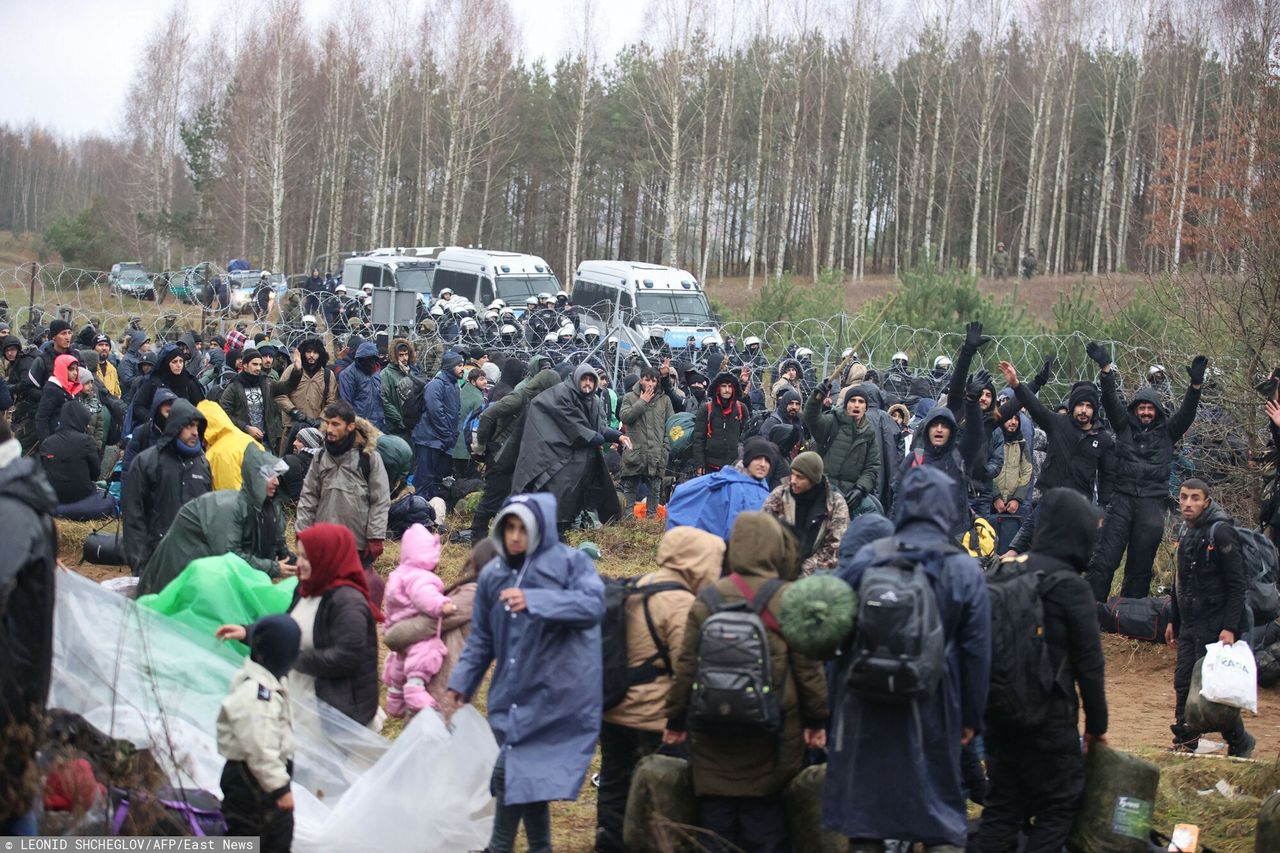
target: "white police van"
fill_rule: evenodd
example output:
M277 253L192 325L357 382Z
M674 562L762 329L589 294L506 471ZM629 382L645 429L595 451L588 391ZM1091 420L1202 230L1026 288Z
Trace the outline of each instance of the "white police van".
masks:
M444 289L449 288L454 295L467 300L481 310L500 297L517 315L522 315L528 297L546 293L554 297L562 286L549 264L538 256L512 252L450 247L440 252L432 286L432 294L438 297Z
M664 338L672 348L683 347L691 336L699 349L708 337L721 345L720 323L695 277L687 271L671 267L628 261L582 261L575 272L571 299L575 307L596 316L607 326L612 326L620 314L622 323L647 336L654 325L665 328Z
M420 294L431 294L433 275L438 263L434 255L441 250L435 247L418 248L381 248L351 256L343 261L342 282L350 292L358 291L366 284L370 284L376 289L388 289L414 292Z

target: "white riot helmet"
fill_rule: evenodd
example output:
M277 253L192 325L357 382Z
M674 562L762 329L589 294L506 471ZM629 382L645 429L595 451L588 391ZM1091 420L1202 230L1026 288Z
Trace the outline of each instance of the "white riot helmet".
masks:
M372 305L373 299L372 295L367 294L363 296L363 305L368 306Z
M429 313L434 317L438 318L443 317L444 313L444 309L440 304L435 304L429 309Z
M951 369L952 365L952 360L948 357L944 355L936 357L933 363L933 368L947 370Z
M461 330L466 331L478 331L479 325L475 319L470 317L466 317L461 320L460 325Z
M606 338L606 345L611 349L616 348L619 342L619 337L615 335L611 335Z
M517 334L517 330L515 326L510 324L506 324L500 327L500 334L503 336L514 336Z
M550 302L554 301L552 295L548 292L541 292L537 294L537 301L540 303Z
M702 339L701 344L704 347L718 346L719 340L713 336L707 336Z
M843 350L841 357L843 359L848 359L857 360L857 355L854 348L850 347Z
M572 325L562 325L559 329L559 337L564 340L570 340L574 337L576 330Z
M503 308L499 313L499 318L504 321L514 322L516 320L516 316L513 310L509 308Z
M544 337L544 343L550 344L554 344L558 342L558 335L554 332L548 332Z
M334 294L341 293L345 294L348 291L344 284L338 284L334 289Z
M893 354L890 365L904 368L908 365L909 361L908 355L902 351L898 351Z
M362 285L362 291L366 294L372 294L374 288L371 283L366 283Z
M446 287L441 290L438 298L441 300L448 300L452 298L454 294L453 289Z
M1157 374L1162 374L1166 373L1166 368L1162 365L1156 364L1149 367L1147 374L1148 378L1149 378Z
M584 331L584 336L586 340L593 342L599 338L601 333L597 327L593 326L588 326Z
M752 335L744 339L743 343L745 347L749 347L754 346L759 347L761 344L761 339L757 336Z
M538 297L531 295L525 300L526 307L532 308L538 306Z
M315 326L317 323L317 318L313 315L308 314L302 317L302 323L305 325Z
M795 357L798 359L812 358L813 352L810 348L805 347L801 347L796 350Z
M489 305L488 308L494 311L499 311L507 306L506 302L501 298L493 300Z
M489 323L496 322L499 317L498 311L494 309L488 309L484 315L484 320Z
M660 338L664 337L667 331L665 327L661 325L652 325L649 330L649 336L652 338Z

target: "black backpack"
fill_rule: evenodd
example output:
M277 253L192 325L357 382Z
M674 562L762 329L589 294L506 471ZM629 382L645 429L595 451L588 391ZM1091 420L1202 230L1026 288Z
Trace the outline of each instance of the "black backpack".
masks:
M767 629L781 633L776 620L767 610L769 601L785 583L777 578L767 581L753 597L740 575L733 574L728 577L742 590L745 600L729 603L713 585L699 595L712 612L701 627L688 721L690 730L721 736L747 736L776 735L783 727L782 699L774 689Z
M945 670L947 643L931 577L941 575L942 563L948 555L963 553L951 544L923 550L895 543L891 537L874 542L875 560L863 573L858 589L859 611L846 670L846 681L852 691L868 699L905 703L932 695Z
M602 623L603 691L603 709L608 710L621 703L632 686L651 683L664 674L671 675L674 671L669 650L664 645L651 616L649 608L649 598L656 593L680 590L689 591L682 585L673 581L655 583L639 586L639 577L623 579L605 577L605 613ZM629 665L627 634L627 601L634 596L639 596L648 630L657 649L656 653L642 664L634 667ZM661 661L662 668L656 666Z
M401 400L401 411L402 421L407 429L413 430L423 415L425 403L424 396L426 383L417 376L411 375L399 381L395 389Z
M1268 536L1260 530L1232 524L1241 542L1242 556L1246 578L1248 582L1247 602L1258 624L1270 621L1280 614L1280 589L1277 585L1278 575L1280 571L1280 552ZM1211 551L1215 540L1216 526L1224 522L1214 522L1205 540Z
M991 723L1025 729L1043 725L1063 667L1053 670L1048 649L1042 596L1064 576L1058 572L1030 571L1024 557L997 564L986 576L991 610L992 663L986 717Z

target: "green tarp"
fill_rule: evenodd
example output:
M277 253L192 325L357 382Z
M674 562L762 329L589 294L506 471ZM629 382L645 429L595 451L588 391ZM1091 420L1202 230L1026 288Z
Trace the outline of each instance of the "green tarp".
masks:
M276 584L264 573L252 567L233 553L194 560L181 573L159 593L139 597L137 604L167 616L199 633L211 636L222 624L249 624L266 615L283 613L289 608L297 582L294 578ZM229 646L241 654L247 654L247 647L235 642Z

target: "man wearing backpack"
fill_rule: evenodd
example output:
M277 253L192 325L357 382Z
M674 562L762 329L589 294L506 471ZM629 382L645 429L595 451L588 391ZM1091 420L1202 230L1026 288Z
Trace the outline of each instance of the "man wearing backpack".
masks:
M706 403L699 406L696 412L692 450L696 471L699 476L732 464L738 457L742 432L750 412L741 399L741 391L738 381L729 372L721 372L714 380L712 393Z
M1229 515L1211 496L1208 485L1201 480L1194 478L1183 481L1179 491L1179 506L1184 524L1177 545L1177 562L1171 620L1165 631L1166 642L1178 651L1174 678L1176 719L1172 729L1174 750L1195 752L1201 733L1191 730L1186 723L1185 710L1195 663L1205 654L1205 646L1216 642L1231 645L1251 628L1247 604L1249 580L1246 569L1241 537ZM1222 733L1228 745L1228 755L1245 758L1251 757L1256 739L1246 731L1241 717L1237 715L1234 730Z
M327 366L329 356L321 340L317 337L310 337L301 342L292 357L292 363L281 375L279 384L283 386L283 392L275 398L276 404L282 413L289 416L290 422L284 430L284 444L291 444L293 434L306 427L319 425L325 408L338 398L338 381L332 369Z
M1100 512L1081 494L1062 487L1049 490L1041 501L1047 521L1036 529L1030 552L1004 564L990 578L993 624L993 668L985 741L989 787L977 844L984 853L1010 853L1018 848L1018 835L1033 817L1035 821L1026 838L1026 851L1057 851L1063 848L1079 809L1084 788L1084 764L1078 728L1080 700L1085 710L1084 750L1107 741L1108 717L1104 678L1104 662L1092 592L1084 577L1099 531ZM1039 599L1040 608L1019 606L1021 590ZM1046 661L1055 678L1047 691L1040 681Z
M712 843L711 850L738 849L774 853L791 850L782 793L803 765L805 747L820 748L826 745L827 688L820 664L790 650L776 622L787 585L798 573L799 557L795 538L772 515L748 511L737 517L728 545L727 563L731 574L705 589L691 606L676 666L676 679L667 701L667 726L662 741L670 746L690 740L699 825L727 845ZM742 684L769 684L772 690L743 690Z
M658 570L631 581L606 580L606 614L603 629L606 695L614 682L622 685L625 691L616 705L608 706L612 696L608 695L600 735L601 758L595 851L623 851L623 825L632 775L639 759L660 749L667 700L674 681L674 659L681 648L689 610L697 594L718 580L726 545L721 538L691 527L677 527L667 532L659 542L657 556ZM622 603L619 620L610 605L616 599ZM610 584L625 587L617 597L610 595ZM611 660L623 664L622 672L610 672Z
M857 631L843 652L834 679L833 714L823 806L823 827L852 839L853 853L881 853L884 839L922 842L930 853L957 853L965 848L967 832L965 796L961 780L961 751L982 730L991 664L991 616L987 588L977 562L952 543L958 508L954 501L938 499L954 490L954 481L935 466L922 466L909 470L902 479L894 507L895 532L841 561L838 574L859 590L860 614ZM894 652L908 644L919 650L918 654Z
M1205 356L1196 356L1187 370L1190 381L1179 410L1167 418L1162 399L1153 386L1148 384L1139 389L1126 409L1116 391L1116 374L1110 353L1100 343L1088 343L1089 357L1099 364L1103 404L1115 435L1116 457L1115 487L1100 545L1088 576L1098 602L1105 602L1110 594L1113 576L1128 548L1121 597L1142 598L1149 596L1154 559L1163 536L1168 503L1170 470L1174 459L1174 447L1194 423L1208 361Z

